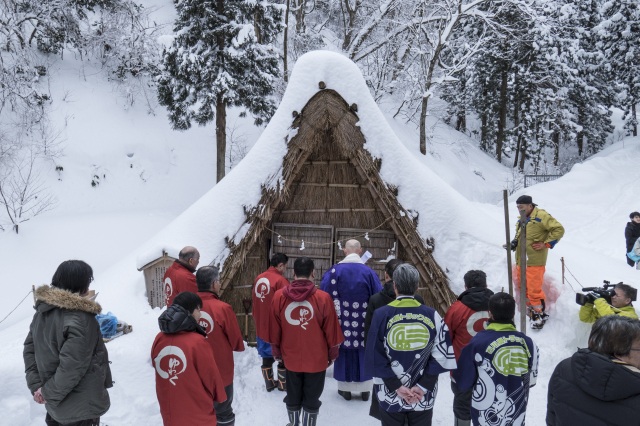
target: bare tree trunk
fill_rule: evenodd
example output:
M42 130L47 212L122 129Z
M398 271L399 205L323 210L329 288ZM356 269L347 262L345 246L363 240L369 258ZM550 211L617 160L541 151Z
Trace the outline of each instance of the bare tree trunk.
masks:
M226 102L224 92L219 92L216 97L216 154L216 183L223 179L225 175L226 149ZM219 60L223 62L223 54L225 41L223 34L218 34L216 40ZM224 4L225 0L217 0L217 12L222 15L224 11Z
M286 6L284 23L285 23L284 33L283 38L284 36L283 49L283 71L284 83L288 82L288 62L287 64L288 56L288 28L290 8L290 0L286 0Z
M218 182L224 178L225 174L226 144L226 103L222 94L218 94L216 101L216 131L217 153L217 158L216 181Z
M517 96L514 103L514 127L517 135L516 140L516 146L514 160L513 165L514 169L517 166L519 158L521 141L522 141L521 134L519 127L520 121L519 100ZM514 89L514 92L517 93L517 89Z
M631 112L633 123L634 123L632 131L633 136L638 136L637 116L636 111L636 103L634 98L634 101L631 107Z
M305 15L306 17L306 0L295 0L295 6L296 28L296 34L303 34L306 30Z
M456 112L457 115L456 120L456 130L461 132L466 133L466 104L462 101L459 108ZM461 79L461 96L463 96L466 91L466 79Z
M559 154L560 136L560 132L557 130L553 132L552 137L552 142L554 145L554 157L553 162L554 166L558 166L559 162Z
M422 97L422 104L420 116L420 123L419 145L420 153L426 156L426 120L427 110L429 95Z
M482 150L486 152L487 152L489 147L488 134L489 134L488 127L488 117L486 111L483 111L481 115L481 133L480 137L481 141L480 145Z
M508 74L506 68L502 70L499 104L499 116L496 143L496 158L499 163L501 163L502 152L505 138L505 132L507 117L507 92Z
M353 9L351 7L350 0L343 0L342 4L347 15L347 19L344 23L345 27L345 32L342 47L343 50L346 51L351 43L355 32L356 18L357 11L362 0L355 0Z

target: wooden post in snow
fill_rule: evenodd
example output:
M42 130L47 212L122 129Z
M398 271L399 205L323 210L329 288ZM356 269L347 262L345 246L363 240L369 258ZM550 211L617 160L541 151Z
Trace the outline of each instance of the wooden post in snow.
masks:
M527 308L526 303L526 291L527 287L526 276L527 265L526 244L526 231L527 219L525 210L520 210L520 232L518 244L518 250L520 258L520 315L521 332L526 334L526 312Z
M507 258L508 276L508 282L509 294L513 297L513 286L512 267L512 263L510 243L510 225L509 220L508 197L508 190L503 190L504 213L505 215L505 224L506 246L505 244Z

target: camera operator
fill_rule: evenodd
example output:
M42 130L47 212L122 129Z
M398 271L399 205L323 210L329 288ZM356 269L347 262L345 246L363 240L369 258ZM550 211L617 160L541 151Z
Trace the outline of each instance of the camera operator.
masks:
M546 419L547 426L576 425L585 426L627 426L638 423L640 416L640 321L618 315L609 315L596 321L589 336L588 349L580 349L571 357L560 362L551 376L548 387L548 399Z
M635 296L636 290L632 287L626 284L619 283L615 285L611 293L611 304L602 295L596 292L591 292L587 294L587 303L580 307L579 316L580 320L584 322L591 323L595 322L599 318L611 315L615 315L638 319L638 316L632 304L632 300L635 300Z

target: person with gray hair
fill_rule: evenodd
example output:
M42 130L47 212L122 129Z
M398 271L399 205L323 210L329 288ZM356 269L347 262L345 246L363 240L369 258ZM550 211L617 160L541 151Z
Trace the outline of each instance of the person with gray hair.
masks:
M198 295L202 301L198 323L205 331L208 342L213 352L215 360L221 375L227 399L222 402L214 402L218 425L225 426L233 426L235 422L235 415L232 408L233 394L234 363L233 352L241 352L245 350L244 342L235 313L230 305L219 299L219 292L221 287L219 269L211 266L205 266L198 269L196 276L198 288Z
M363 401L367 401L370 396L370 391L372 384L372 377L366 373L364 366L364 349L366 337L364 326L366 315L366 310L370 297L383 289L376 272L364 264L361 258L362 249L359 240L351 239L346 242L344 249L345 258L325 272L322 279L320 288L329 294L333 300L344 335L345 339L340 348L339 355L334 366L334 377L338 383L338 393L346 400L351 400L353 393L360 393Z
M199 263L200 255L197 249L191 246L185 246L179 253L178 257L170 267L165 272L163 279L166 302L167 307L171 305L174 299L179 293L187 291L195 293L197 290L196 280L194 274Z
M640 320L616 315L609 315L599 319L594 323L589 337L587 349L580 349L570 357L560 362L555 369L549 381L546 421L549 426L574 425L593 425L626 426L635 422L640 418Z
M371 296L366 309L365 326L365 336L367 336L370 328L371 323L375 310L390 303L395 300L396 295L392 278L395 269L404 262L399 259L392 259L385 264L385 282L381 291ZM371 399L371 405L369 415L379 420L380 420L379 407L379 402L374 392ZM415 294L415 298L422 304L424 304L424 300L421 295Z
M407 264L400 264L393 273L393 280L396 296L395 300L375 311L366 344L365 361L366 371L374 377L374 392L379 402L381 422L383 426L403 426L407 421L409 425L431 425L434 403L436 395L438 374L457 368L448 329L442 318L433 308L421 304L414 298L419 282L419 273L414 266Z

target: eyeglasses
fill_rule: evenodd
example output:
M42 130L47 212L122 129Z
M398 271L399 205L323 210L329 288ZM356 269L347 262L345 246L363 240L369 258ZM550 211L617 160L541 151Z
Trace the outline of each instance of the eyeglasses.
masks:
M631 351L640 351L640 348L630 348Z

